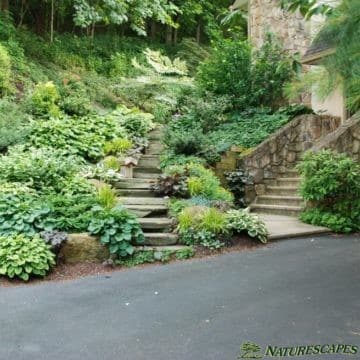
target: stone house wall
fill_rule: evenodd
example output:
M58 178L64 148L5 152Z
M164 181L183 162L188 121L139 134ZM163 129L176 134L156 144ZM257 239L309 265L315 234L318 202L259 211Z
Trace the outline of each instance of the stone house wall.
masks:
M249 17L249 35L252 42L256 47L260 47L267 32L274 33L281 41L286 50L293 54L299 52L302 56L310 45L311 35L310 23L305 21L300 13L295 13L295 14L284 11L280 8L279 0L250 0L248 5Z

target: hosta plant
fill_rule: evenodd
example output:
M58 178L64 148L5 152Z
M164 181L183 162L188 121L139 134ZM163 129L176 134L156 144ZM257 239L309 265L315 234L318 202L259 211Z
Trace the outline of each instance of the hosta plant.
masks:
M37 236L31 238L20 235L13 236L0 238L0 275L6 276L10 278L17 277L25 281L29 280L31 276L37 276L44 277L55 264L55 255L50 250L50 246L45 243L42 239Z
M100 236L100 241L108 247L111 254L114 254L120 257L125 257L133 254L135 249L134 248L133 243L142 243L144 240L144 235L136 217L123 208L119 207L109 210L105 210L101 208L94 212L93 216L94 216L88 228L89 233Z
M259 240L263 243L267 243L268 232L264 223L255 215L251 214L246 210L230 210L227 214L227 229L232 232L236 234L246 233L251 237Z
M21 146L16 146L11 149L8 154L0 157L0 180L8 182L18 182L26 185L38 191L46 191L51 190L60 191L64 188L65 184L70 178L74 177L79 168L79 160L71 157L64 157L61 152L56 150L47 148L38 149L30 148L28 152Z
M47 219L51 212L51 210L47 205L40 202L36 197L25 194L0 193L0 236L6 236L19 233L24 234L27 236L33 236L38 232L44 230L51 230L53 229L52 225L47 223Z

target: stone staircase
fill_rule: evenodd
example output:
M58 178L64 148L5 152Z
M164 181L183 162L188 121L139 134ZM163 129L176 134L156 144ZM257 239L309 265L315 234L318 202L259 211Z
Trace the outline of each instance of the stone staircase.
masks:
M277 178L273 180L264 180L265 184L264 190L257 196L255 200L250 206L251 211L257 213L262 214L281 215L297 217L301 211L303 206L303 199L298 195L300 181L300 177L298 173L295 169L288 170Z
M162 134L160 129L155 129L149 135L149 144L144 155L139 159L137 166L133 168L133 177L119 180L114 184L118 197L119 203L123 204L126 208L137 216L145 236L145 246L165 246L176 245L178 241L178 236L172 232L174 226L173 220L168 217L168 212L167 199L159 197L152 191L152 187L161 173L159 156L163 148L160 140Z

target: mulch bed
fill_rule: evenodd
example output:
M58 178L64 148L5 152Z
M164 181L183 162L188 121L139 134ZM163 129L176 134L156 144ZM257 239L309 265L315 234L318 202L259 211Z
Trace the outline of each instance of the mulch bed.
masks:
M94 276L106 274L116 271L130 271L132 268L116 266L112 267L103 264L85 263L80 263L78 264L58 264L45 279L41 279L34 278L26 284L20 280L11 280L4 277L0 277L0 287L28 286L48 282L58 282L76 279L88 276ZM253 250L261 247L268 246L255 241L246 237L239 237L232 239L232 245L218 250L213 251L202 247L195 247L196 252L194 257L188 260L173 260L170 262L187 261L192 261L193 259L206 258L212 257L232 252L240 252ZM156 262L158 263L144 264L134 267L137 268L144 268L150 266L162 265L164 263Z

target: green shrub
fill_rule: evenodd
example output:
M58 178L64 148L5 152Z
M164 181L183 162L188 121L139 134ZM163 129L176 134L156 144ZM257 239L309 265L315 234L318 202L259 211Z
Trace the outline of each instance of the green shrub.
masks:
M333 230L339 232L348 232L360 230L360 165L354 160L344 154L339 154L326 150L316 153L310 152L306 153L302 161L298 166L299 171L303 179L300 188L300 193L307 202L308 210L301 216L304 221L319 225L328 226Z
M87 229L93 217L93 208L97 205L96 200L94 195L86 195L68 194L53 194L41 199L44 205L51 210L46 216L44 222L46 226L45 230L51 229L55 229L68 232L85 232Z
M255 215L251 214L246 210L230 210L227 214L227 227L228 231L237 234L246 233L251 237L259 240L263 243L267 243L268 232L264 223Z
M225 214L218 210L214 208L208 208L208 209L203 215L200 222L199 227L201 230L210 232L214 234L218 234L225 233L226 231L226 218Z
M225 214L214 208L210 208L202 206L191 206L193 207L188 207L182 210L178 217L179 224L178 227L180 231L184 231L192 229L198 231L205 231L216 235L223 234L227 232L226 225L227 223Z
M154 118L152 114L142 112L138 109L129 109L123 106L116 109L109 117L113 119L122 127L127 131L130 136L135 137L145 137L146 134L155 127L153 120Z
M88 115L91 111L91 102L88 94L84 85L79 81L73 80L71 79L62 87L61 92L61 100L59 101L59 105L62 111L71 116L84 116Z
M126 131L116 123L114 119L110 117L102 117L94 115L86 117L72 118L66 116L60 119L52 119L45 121L37 121L33 127L31 132L29 141L32 146L37 147L51 147L62 150L64 154L80 156L89 161L96 162L104 155L104 147L107 141L120 137L126 137Z
M12 237L4 237L0 238L0 275L6 276L12 279L12 278L17 277L24 281L28 281L31 276L37 276L44 277L50 271L51 267L55 265L55 255L50 250L50 246L45 244L44 240L38 237L28 238L21 235L17 235Z
M233 103L237 109L243 110L250 106L254 107L267 106L274 108L280 105L283 99L283 88L286 83L290 81L293 75L292 68L292 61L272 35L268 35L261 49L255 52L251 56L251 49L248 43L232 40L225 40L217 44L213 50L213 54L199 66L197 77L197 82L204 91L209 91L218 95L227 95L232 97Z
M172 152L173 151L165 151L160 157L161 160L160 167L165 169L172 166L185 165L191 163L197 164L204 165L206 164L206 160L196 156L177 155Z
M123 154L125 153L133 147L133 145L132 141L125 138L117 138L105 143L104 147L104 151L106 155L112 155Z
M88 229L89 233L100 236L100 241L108 247L111 254L114 254L120 257L124 257L134 254L134 249L133 242L140 243L144 242L144 236L140 226L136 217L123 208L116 208L109 210L100 209L94 213L94 217L89 225Z
M118 77L127 76L131 73L130 69L132 68L131 63L126 55L127 54L119 53L118 52L111 56L111 58L109 66L109 76L112 77Z
M116 206L117 200L115 191L113 190L111 186L104 184L98 190L97 198L97 202L104 208L109 210Z
M217 44L213 50L212 55L199 66L197 76L197 81L200 87L205 91L209 91L219 95L228 95L233 97L237 107L243 109L249 105L249 98L251 95L251 49L248 43L244 42L226 40L221 43Z
M181 131L171 132L167 132L166 137L165 135L164 141L165 145L176 155L183 155L187 156L196 155L201 152L204 148L204 136L201 131L193 130L194 131L179 132Z
M245 198L245 189L246 185L253 185L253 180L247 172L241 169L237 169L236 171L226 172L225 176L229 189L234 196L234 202L236 206L243 207L247 207L247 202Z
M213 131L207 134L207 142L211 145L215 147L218 152L223 152L228 150L233 145L237 145L246 148L251 148L256 146L269 137L273 133L286 124L291 120L291 117L283 113L271 113L270 109L263 108L261 109L249 109L245 112L236 113L230 114L227 122L221 125Z
M53 82L49 82L37 84L29 100L29 109L31 113L37 116L47 118L51 117L55 117L55 118L60 116L60 110L58 104L60 97L57 89Z
M342 233L349 233L360 230L360 209L356 210L355 216L348 217L343 215L339 213L336 213L322 209L316 208L310 208L305 210L300 214L300 218L303 222L319 226L324 226L330 229L335 232Z
M198 231L193 229L189 229L180 232L180 237L181 243L189 246L196 245L200 245L211 250L218 250L225 246L225 243L218 239L218 235L208 231Z
M172 176L177 174L186 178L187 186L189 190L189 194L192 196L203 196L210 200L222 200L231 202L233 198L231 194L221 187L220 181L212 171L199 164L193 164L189 164L184 166L181 165L177 166L172 166L168 167L165 171L166 174Z
M9 90L11 73L11 64L10 57L6 49L3 45L0 44L0 95L3 95Z
M253 106L268 106L272 108L276 108L280 105L284 103L283 89L285 84L291 80L293 75L292 65L292 61L280 44L280 42L272 35L268 33L265 38L263 46L253 54L254 60L251 67L251 95L253 98L249 104Z
M210 92L203 93L195 92L183 97L184 98L179 106L182 117L178 118L171 124L174 129L183 130L185 129L190 131L199 124L203 132L206 133L213 130L220 125L227 121L227 116L225 115L232 110L232 101L231 97L224 95L215 95Z
M107 170L111 170L110 169L115 171L119 171L121 167L120 164L119 160L117 157L113 156L107 156L103 161L104 168Z
M23 147L19 146L11 149L8 154L0 157L0 181L9 182L17 182L26 184L38 191L62 191L65 182L74 177L79 168L79 164L78 160L70 157L63 157L61 152L49 148L35 149L29 149L30 151L25 152Z
M11 148L8 154L1 157L0 166L0 178L4 181L18 182L26 184L35 189L41 191L49 188L57 190L62 190L64 183L75 175L79 169L79 160L71 157L63 157L61 152L49 148L33 149L31 147L30 151L25 151L22 146Z
M177 173L173 173L175 174L169 175L162 174L158 177L157 183L152 186L152 190L158 195L163 196L186 197L188 196L188 188L186 178L183 174Z
M27 116L19 105L9 99L0 99L0 152L6 151L6 150L10 145L14 145L23 142L25 138L30 131L29 120Z

